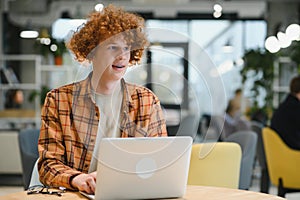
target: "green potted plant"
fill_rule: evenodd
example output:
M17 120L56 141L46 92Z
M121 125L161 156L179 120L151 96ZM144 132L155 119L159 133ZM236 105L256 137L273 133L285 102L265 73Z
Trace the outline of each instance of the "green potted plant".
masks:
M251 109L248 114L252 116L258 113L263 113L269 118L271 117L273 109L273 95L274 65L275 60L282 56L286 56L290 57L292 61L296 63L298 68L298 72L300 72L300 41L293 41L291 45L287 48L283 49L276 53L271 53L264 49L253 49L246 51L243 57L244 61L244 66L240 71L242 78L242 83L245 83L246 80L250 78L254 79L253 85L251 89L252 95L253 105ZM262 90L264 90L266 94L264 98L265 104L262 106L258 104L258 100L259 99L255 98L261 94Z
M66 51L66 47L64 41L62 40L58 40L53 38L49 38L51 39L50 49L54 57L54 61L55 65L62 65L63 63L63 55Z
M258 112L263 113L270 118L272 109L273 111L272 104L273 96L272 87L274 75L274 66L273 68L275 57L276 59L276 54L273 54L265 50L261 49L252 49L247 51L246 51L243 57L244 61L244 66L240 71L242 78L242 83L245 83L246 80L250 78L254 79L253 85L251 89L253 104L252 108L250 109L248 114L250 117L254 115ZM259 105L257 97L261 94L262 90L266 90L266 96L264 97L265 105Z
M29 94L28 101L30 102L34 102L34 100L38 95L40 98L40 105L42 106L44 103L47 93L51 90L48 86L44 85L42 86L40 91L36 90L34 90Z
M62 65L62 59L63 55L67 50L65 44L63 40L58 40L49 36L45 37L47 38L40 38L36 41L35 46L38 50L41 55L43 55L43 56L47 64L48 59L50 58L49 55L53 55L51 57L53 56L55 65Z

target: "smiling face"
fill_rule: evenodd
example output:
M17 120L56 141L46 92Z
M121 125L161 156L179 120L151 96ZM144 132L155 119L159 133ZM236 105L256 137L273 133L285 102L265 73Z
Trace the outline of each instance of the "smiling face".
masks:
M94 53L93 60L92 58L93 66L93 76L97 77L100 83L107 83L113 81L117 81L121 79L124 75L127 69L129 63L130 57L130 47L122 37L118 37L101 43Z

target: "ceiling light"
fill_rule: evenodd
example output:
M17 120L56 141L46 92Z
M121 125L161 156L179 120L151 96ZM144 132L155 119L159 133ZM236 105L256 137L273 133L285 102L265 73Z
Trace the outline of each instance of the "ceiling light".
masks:
M50 45L51 43L51 39L49 38L40 38L40 43L46 45Z
M37 31L31 30L25 30L20 32L20 37L23 38L29 39L36 38L40 35L39 34Z
M94 11L101 12L103 10L104 6L104 5L100 3L101 4L96 4L94 8L96 10Z
M291 45L291 41L287 36L286 34L282 32L278 32L277 35L278 40L281 48L286 48L290 46Z
M292 40L298 40L300 36L300 26L297 24L292 24L288 26L286 30L286 34L289 39Z
M216 19L217 18L221 17L222 13L223 12L220 12L214 11L213 15Z
M280 45L278 40L275 36L271 36L267 38L265 42L265 47L269 52L274 53L278 52L280 49Z
M233 51L233 46L223 46L222 48L224 53L232 53Z
M237 66L240 66L244 64L244 60L241 58L240 58L236 60L235 63Z
M57 51L58 48L56 44L52 44L50 47L50 50L53 52Z
M218 12L222 12L222 6L219 4L215 4L213 7L214 11Z
M25 30L24 30L20 32L20 37L23 38L29 39L36 38L39 36L39 33L33 29L30 21L28 21L26 26Z
M228 40L224 46L222 48L224 53L232 53L233 51L233 44L232 46L231 42L229 38Z

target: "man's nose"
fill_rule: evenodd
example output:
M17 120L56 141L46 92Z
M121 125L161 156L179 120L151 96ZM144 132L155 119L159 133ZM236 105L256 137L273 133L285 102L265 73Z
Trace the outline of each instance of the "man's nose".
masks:
M118 54L117 58L121 60L121 59L125 59L127 56L129 52L125 50L120 50L118 53Z

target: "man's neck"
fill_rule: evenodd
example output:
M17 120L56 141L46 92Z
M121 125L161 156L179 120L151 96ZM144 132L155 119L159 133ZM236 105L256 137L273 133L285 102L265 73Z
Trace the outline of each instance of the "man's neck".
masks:
M94 85L95 92L100 94L107 95L112 94L116 87L120 82L120 80L108 81L101 79L97 82L98 81L94 81L93 87Z

